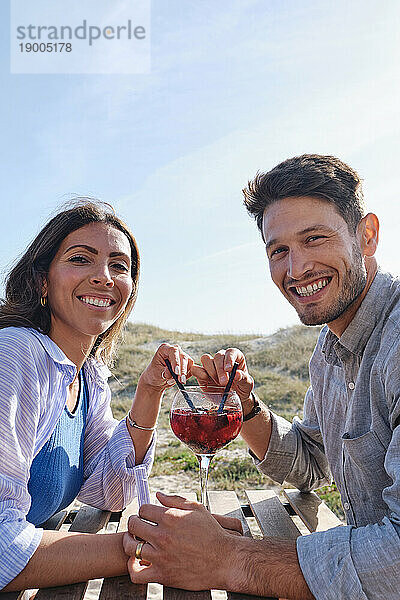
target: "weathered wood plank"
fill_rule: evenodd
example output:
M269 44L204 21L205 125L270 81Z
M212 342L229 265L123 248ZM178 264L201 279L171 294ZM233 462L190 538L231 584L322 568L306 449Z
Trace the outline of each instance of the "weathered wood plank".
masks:
M66 519L68 514L68 510L63 510L50 517L41 527L46 530L59 530L60 528L63 524Z
M189 591L175 588L165 587L163 589L163 599L166 600L211 600L211 591L207 590L201 591Z
M119 577L108 578L104 580L100 595L98 600L146 600L147 594L147 584L133 584L127 574L123 576Z
M246 491L253 513L264 536L269 537L275 537L285 539L295 539L301 534L293 522L277 496L276 493L270 490L253 490Z
M297 515L298 515L310 532L319 531L323 531L343 524L340 520L314 492L308 493L304 493L294 489L285 489L284 494Z
M210 507L212 512L215 513L237 518L241 521L244 535L251 538L251 534L246 520L241 509L239 501L234 491L210 491L209 493Z
M240 503L234 491L210 491L209 494L210 505L212 512L238 518L242 522L243 532L246 537L252 537L249 527L241 509ZM257 596L242 594L243 593L228 592L227 594L228 600L261 600L261 598ZM264 599L262 600L275 600L273 599Z
M106 526L109 520L111 512L105 511L89 506L83 505L79 510L74 521L68 531L87 533L96 533Z
M86 591L88 585L88 581L83 583L73 584L72 585L49 588L44 588L40 589L35 597L35 600L82 600Z
M22 596L24 593L24 589L23 591L15 592L0 592L0 600L19 600Z

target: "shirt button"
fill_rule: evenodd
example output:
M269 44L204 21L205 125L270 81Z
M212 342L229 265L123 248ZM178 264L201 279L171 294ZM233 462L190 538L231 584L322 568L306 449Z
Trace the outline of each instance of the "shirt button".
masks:
M344 502L343 507L347 512L350 508L350 506L348 502Z
M350 390L354 390L355 386L354 382L349 382L348 386Z

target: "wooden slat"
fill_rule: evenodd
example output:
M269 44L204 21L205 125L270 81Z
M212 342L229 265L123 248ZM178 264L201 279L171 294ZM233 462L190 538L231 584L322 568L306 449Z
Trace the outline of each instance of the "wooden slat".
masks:
M241 521L244 535L251 538L249 527L241 509L239 501L234 491L210 491L209 493L210 507L212 512L215 513L237 518Z
M165 587L163 589L163 599L166 600L211 600L211 591L207 590L201 591L189 591L175 588Z
M243 532L246 537L252 537L249 527L241 509L240 503L234 491L210 491L209 494L210 505L212 512L238 518L242 522ZM261 598L257 596L243 594L241 593L227 592L228 600L261 600ZM264 598L263 600L269 600Z
M84 596L88 585L88 581L84 583L80 583L57 587L49 588L43 588L38 591L36 597L35 595L35 600L81 600Z
M285 496L296 513L311 532L318 531L323 531L343 524L340 520L314 492L308 493L304 493L294 489L284 489Z
M22 596L24 592L25 591L20 591L18 592L0 592L0 600L19 600Z
M246 492L252 511L264 536L269 537L275 537L283 539L294 540L301 534L290 517L274 491L270 490L252 490Z
M104 580L100 595L98 600L145 600L147 596L147 584L133 584L128 575L123 575L125 576L108 578Z
M301 534L293 522L277 496L276 493L270 490L253 490L246 491L253 513L264 536L271 537L275 537L285 539L295 539Z
M68 531L74 532L91 533L96 533L106 526L109 520L111 514L109 511L105 511L89 506L83 505L79 510L74 521Z
M57 513L48 519L41 527L46 530L59 530L67 518L68 512L67 510L64 510Z
M111 512L105 511L89 506L83 505L79 510L69 530L70 531L86 533L96 533L102 529L108 522ZM89 582L80 583L63 586L48 588L42 588L37 594L35 600L82 600L85 594Z

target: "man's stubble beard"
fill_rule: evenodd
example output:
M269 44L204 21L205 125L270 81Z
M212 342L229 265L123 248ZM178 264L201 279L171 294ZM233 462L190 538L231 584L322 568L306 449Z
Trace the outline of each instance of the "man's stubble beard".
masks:
M357 299L364 289L367 282L367 274L361 253L358 245L354 243L353 248L352 265L346 273L342 286L333 305L325 309L320 309L317 304L315 308L310 310L305 314L301 314L296 306L296 310L301 322L305 325L320 325L329 323L340 317L353 303Z

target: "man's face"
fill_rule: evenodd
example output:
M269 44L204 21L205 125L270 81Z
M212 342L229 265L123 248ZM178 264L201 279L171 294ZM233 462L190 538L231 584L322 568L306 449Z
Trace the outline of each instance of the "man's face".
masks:
M367 275L359 243L355 234L351 234L346 223L331 202L305 196L298 198L286 198L275 202L265 210L263 220L263 231L272 279L296 310L302 323L309 325L316 325L330 323L342 315L361 293L366 285Z

